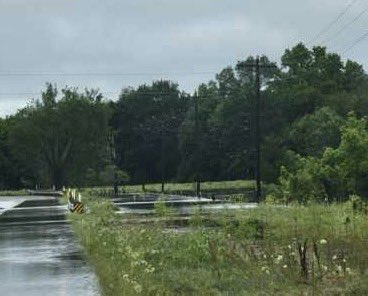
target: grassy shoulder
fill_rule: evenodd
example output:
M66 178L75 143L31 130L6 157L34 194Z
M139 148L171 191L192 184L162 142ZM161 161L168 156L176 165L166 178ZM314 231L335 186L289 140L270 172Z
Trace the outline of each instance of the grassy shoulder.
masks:
M201 182L201 192L222 192L242 190L253 190L255 187L255 182L250 180L237 180L233 181L227 181ZM159 193L161 192L161 183L155 183L153 184L145 184L144 187L141 185L127 185L120 188L128 193L142 193L146 192ZM182 192L189 193L189 192L194 194L196 190L195 183L165 183L165 193L178 193ZM107 189L111 189L111 187L96 187L91 190Z
M268 206L262 206L253 210L238 212L226 211L203 219L199 212L192 217L190 227L178 231L171 228L164 222L144 224L125 224L123 218L115 213L113 207L108 201L88 199L89 213L82 215L70 215L72 225L97 273L104 295L219 295L268 295L272 293L278 295L368 295L368 220L365 214L353 211L350 204L326 206L318 205L291 208ZM215 227L208 227L210 219ZM162 215L166 212L161 210L157 212Z

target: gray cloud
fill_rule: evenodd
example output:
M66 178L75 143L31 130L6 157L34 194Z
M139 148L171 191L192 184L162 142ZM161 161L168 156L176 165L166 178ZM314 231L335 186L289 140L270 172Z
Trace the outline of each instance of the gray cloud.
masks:
M137 72L166 73L169 75L115 76L102 77L92 76L0 76L0 116L11 113L26 103L29 98L37 95L12 95L8 93L39 93L46 81L64 85L99 88L103 92L113 92L108 98L116 98L121 88L150 82L155 79L168 78L178 82L182 89L192 92L199 83L208 81L222 68L250 55L265 54L278 61L285 48L293 46L296 42L309 40L347 5L348 1L338 0L307 0L303 1L287 0L250 0L246 1L232 0L104 0L0 0L0 73L18 72L35 73L45 72L60 73L110 72L127 73ZM340 52L365 32L367 25L367 17L363 18L338 38L327 45L332 49ZM362 0L358 0L349 12L328 34L332 34L366 7ZM365 64L364 54L368 42L363 42L344 56ZM186 72L200 72L209 70L214 74L192 75L174 74Z

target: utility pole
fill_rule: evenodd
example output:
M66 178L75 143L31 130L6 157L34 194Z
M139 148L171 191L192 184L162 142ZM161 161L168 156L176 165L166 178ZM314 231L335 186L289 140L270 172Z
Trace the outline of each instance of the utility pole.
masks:
M260 71L260 61L257 55L255 68L256 74L256 91L255 114L255 137L256 159L256 169L255 173L256 181L256 197L258 202L260 202L262 194L261 175L261 139L260 116L260 106L261 94Z
M113 163L113 186L114 196L115 198L118 197L119 189L118 189L117 170L117 156L115 142L115 136L114 132L111 132L109 135L110 154L112 165Z
M198 158L200 150L199 147L199 127L198 108L198 98L196 97L194 98L195 102L195 139L197 152L196 154ZM200 195L201 187L200 181L199 170L199 161L197 158L195 167L196 171L195 173L196 191L196 195L199 199Z
M161 152L161 193L164 193L165 189L165 161L164 140L164 132L163 130L164 128L162 124L161 135L161 150L160 148Z
M261 141L262 137L261 122L261 76L260 69L272 69L278 67L273 64L261 64L259 56L257 56L255 62L256 63L247 63L242 66L253 69L255 72L255 93L254 116L254 121L255 125L254 134L254 140L255 142L254 146L256 155L255 156L255 168L256 190L256 200L260 203L262 196L261 169Z

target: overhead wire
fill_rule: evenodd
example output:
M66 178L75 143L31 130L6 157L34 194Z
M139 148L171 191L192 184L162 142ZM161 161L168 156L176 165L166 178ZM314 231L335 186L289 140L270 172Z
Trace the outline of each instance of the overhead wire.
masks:
M312 38L305 44L309 45L313 43L317 40L327 32L336 24L341 20L350 9L358 0L352 0L334 19L324 27Z
M356 40L355 42L343 50L342 54L345 54L355 47L357 45L368 37L368 32L367 32L361 36L357 39Z
M14 76L18 77L47 76L58 76L62 77L69 76L150 76L163 75L161 76L170 75L180 75L184 76L189 75L199 75L216 74L216 71L189 71L187 72L73 72L16 72L0 72L0 76L5 77L9 77Z
M0 93L0 96L14 96L31 95L40 95L43 93L41 92L9 92L5 93ZM98 94L117 94L122 93L117 91L115 92L98 92Z
M323 43L328 43L335 39L337 37L348 28L359 20L364 14L368 12L368 7L367 7L362 11L357 15L357 16L340 28L340 30L339 30L329 38L325 38L322 42Z
M207 98L217 96L221 96L222 94L203 95L196 95L184 92L177 92L179 93L171 92L147 91L147 92L134 90L133 92L129 93L124 93L120 91L110 92L99 92L96 94L107 95L111 95L128 96L133 95L142 96L146 95L147 96L157 96L178 95L182 97L183 98L188 97L203 98ZM0 97L3 96L38 96L42 95L42 92L10 92L8 93L0 93Z
M119 77L126 76L165 76L171 75L175 76L182 75L180 76L193 75L215 75L217 71L190 71L186 72L73 72L11 72L0 72L0 77L34 77L57 76L62 77L101 76L115 76ZM0 96L16 96L27 95L31 96L35 95L40 95L40 93L32 92L12 92L8 93L0 93ZM121 91L117 91L113 92L99 92L102 94L108 95L121 94ZM152 94L154 92L146 93L144 94ZM165 94L161 92L160 94ZM170 92L166 94L171 94Z

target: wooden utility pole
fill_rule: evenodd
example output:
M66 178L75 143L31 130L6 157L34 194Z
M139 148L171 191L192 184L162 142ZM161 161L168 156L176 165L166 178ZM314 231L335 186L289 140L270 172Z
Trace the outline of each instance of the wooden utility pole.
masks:
M161 133L161 148L160 146L161 154L161 193L164 193L165 191L165 157L164 144L165 146L164 137L164 127L162 124Z
M254 114L254 121L255 125L254 132L254 146L256 155L255 160L255 168L256 190L256 198L257 202L260 202L262 197L261 168L261 141L262 137L261 122L261 73L260 69L265 69L276 68L276 65L272 64L267 64L265 65L261 64L259 56L257 56L255 62L256 63L247 63L242 66L253 69L255 72L255 91Z
M109 135L110 154L112 165L113 163L113 185L114 197L118 197L119 191L118 187L117 168L117 156L115 142L115 133L113 132L112 131Z
M195 137L197 157L199 157L200 150L199 127L199 120L198 115L199 117L198 110L198 98L196 97L194 98L195 102ZM200 197L200 193L201 189L200 190L201 185L200 182L199 165L199 161L197 158L195 166L195 172L196 192L196 196L199 197Z
M256 74L256 91L255 114L255 138L256 160L256 169L255 173L256 181L256 197L258 202L260 202L262 194L261 179L261 139L260 116L260 106L261 94L260 71L260 61L257 55L255 68Z

